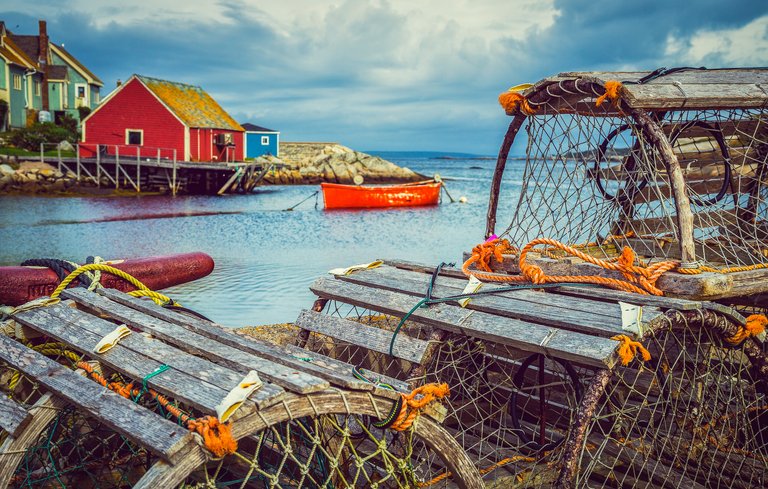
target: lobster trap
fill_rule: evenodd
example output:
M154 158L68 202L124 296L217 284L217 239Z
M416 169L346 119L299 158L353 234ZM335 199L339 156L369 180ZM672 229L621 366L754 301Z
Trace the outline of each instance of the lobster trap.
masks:
M768 159L768 69L730 69L714 70L683 68L641 73L563 73L543 80L521 92L509 92L499 97L512 119L497 160L487 218L487 236L497 234L518 251L537 238L547 238L580 248L586 253L602 259L615 259L624 247L630 247L643 265L672 260L677 267L658 278L658 286L665 295L700 300L724 299L763 307L768 286L768 175L765 170ZM521 128L527 135L524 178L519 197L514 215L506 228L497 229L497 206L508 154ZM604 275L620 278L622 274L602 271L573 258L564 260L562 251L549 248L538 264L544 271L562 275ZM520 253L511 251L507 267L496 264L495 270L518 273L513 264Z
M356 377L351 366L300 348L273 345L237 334L200 318L188 316L110 289L87 290L80 288L62 291L63 302L45 301L15 309L0 338L0 487L145 488L327 488L410 488L443 473L452 486L477 489L483 485L470 460L433 415L416 416L399 431L380 421L401 413L405 384L391 378L386 389ZM224 426L219 403L252 379L256 371L264 382L245 398ZM106 352L96 353L94 347L119 324L134 330Z
M768 480L768 404L766 395L768 364L761 337L755 337L753 324L732 308L709 302L693 301L570 285L524 287L488 284L463 307L458 304L467 281L461 270L448 267L436 268L407 262L389 261L379 268L317 280L310 288L319 297L312 310L303 311L297 321L299 346L355 366L357 375L380 385L393 378L415 385L436 381L448 383L452 389L442 426L455 438L482 476L487 488L579 487L604 488L643 487L683 488L764 487ZM451 487L443 472L419 483L420 487ZM627 323L621 311L630 304L636 320Z

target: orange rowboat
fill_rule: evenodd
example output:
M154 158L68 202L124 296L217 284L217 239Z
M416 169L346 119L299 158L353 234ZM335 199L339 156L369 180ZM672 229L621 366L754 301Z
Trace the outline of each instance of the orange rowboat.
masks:
M360 208L375 208L438 205L440 193L442 183L434 180L428 180L419 182L397 185L375 186L365 186L325 183L321 183L325 209Z

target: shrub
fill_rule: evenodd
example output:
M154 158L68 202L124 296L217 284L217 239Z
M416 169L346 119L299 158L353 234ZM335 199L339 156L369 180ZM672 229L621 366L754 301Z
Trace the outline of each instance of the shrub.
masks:
M28 127L15 130L11 135L11 144L18 148L23 148L32 151L39 151L41 143L49 143L56 144L64 140L74 143L77 141L77 131L73 132L66 128L58 126L53 123L46 122L44 123L35 123Z

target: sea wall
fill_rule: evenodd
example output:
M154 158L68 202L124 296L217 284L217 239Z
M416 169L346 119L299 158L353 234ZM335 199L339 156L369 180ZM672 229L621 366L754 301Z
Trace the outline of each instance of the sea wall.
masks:
M265 182L273 184L316 184L321 182L340 183L353 183L356 176L361 176L364 182L390 183L416 181L425 178L407 168L401 167L381 158L357 151L336 143L314 142L280 142L280 158L269 156L260 158L264 164L275 163L278 167L265 177Z
M45 163L30 161L19 163L19 168L15 170L8 164L0 164L0 192L34 194L38 193L51 194L65 192L77 183L75 175L70 172L62 173L52 166Z

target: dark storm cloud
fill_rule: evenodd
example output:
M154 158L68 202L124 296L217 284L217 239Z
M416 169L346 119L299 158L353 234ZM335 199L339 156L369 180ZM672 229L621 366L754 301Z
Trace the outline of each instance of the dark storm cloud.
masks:
M508 121L495 101L499 92L514 84L534 81L561 71L587 70L644 69L706 62L723 66L733 62L717 51L701 59L690 54L690 42L698 32L741 28L768 13L768 1L631 2L582 0L546 2L481 2L443 17L418 2L344 0L333 6L311 1L290 0L291 8L276 12L274 4L237 0L213 2L158 0L150 12L131 12L127 3L97 2L81 8L82 2L40 1L28 10L18 4L4 9L0 0L0 16L15 32L31 34L37 32L37 18L47 18L50 37L65 46L106 82L105 93L134 73L200 85L213 95L235 118L282 130L284 140L332 140L363 149L413 149L494 152ZM751 65L768 64L768 60L758 53L748 60ZM677 51L668 52L670 39L676 40ZM765 46L768 34L757 40Z

